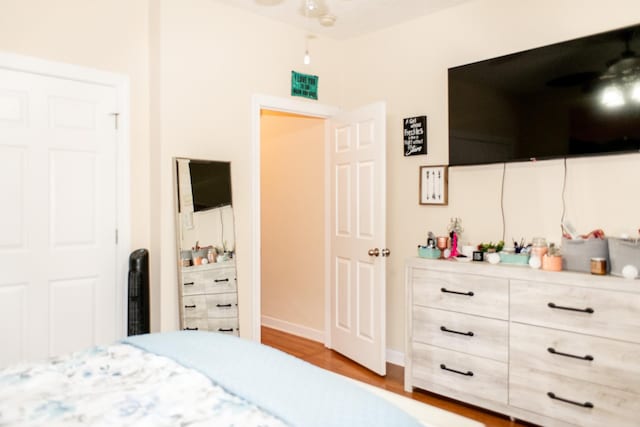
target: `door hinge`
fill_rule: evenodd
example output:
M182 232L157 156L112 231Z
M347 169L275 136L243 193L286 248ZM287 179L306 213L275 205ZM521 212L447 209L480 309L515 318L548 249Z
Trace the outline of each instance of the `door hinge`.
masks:
M115 229L115 243L117 246L118 242L118 229Z
M118 127L118 125L119 113L112 113L109 115L114 116L114 127L117 131Z

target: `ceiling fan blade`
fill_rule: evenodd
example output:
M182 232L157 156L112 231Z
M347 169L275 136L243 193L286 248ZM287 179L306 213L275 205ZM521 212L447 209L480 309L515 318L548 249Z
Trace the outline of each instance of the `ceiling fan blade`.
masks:
M592 71L586 72L580 72L557 77L550 80L546 82L547 86L554 87L567 87L586 84L595 79L599 77L600 73Z

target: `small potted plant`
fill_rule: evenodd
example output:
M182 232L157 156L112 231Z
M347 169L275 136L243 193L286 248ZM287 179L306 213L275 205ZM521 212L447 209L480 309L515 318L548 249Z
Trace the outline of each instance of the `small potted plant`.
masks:
M543 270L552 271L562 271L562 257L559 249L554 243L550 243L547 253L542 256L542 262L541 266Z
M490 252L488 253L495 252L500 252L504 247L504 240L503 242L502 240L495 244L493 242L485 243L480 243L478 246L478 250L482 252Z

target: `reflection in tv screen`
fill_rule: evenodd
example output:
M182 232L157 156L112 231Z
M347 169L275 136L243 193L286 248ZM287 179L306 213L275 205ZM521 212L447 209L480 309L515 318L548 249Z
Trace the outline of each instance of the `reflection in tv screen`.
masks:
M449 69L449 164L453 166L477 164L640 151L640 25L617 30L478 62Z

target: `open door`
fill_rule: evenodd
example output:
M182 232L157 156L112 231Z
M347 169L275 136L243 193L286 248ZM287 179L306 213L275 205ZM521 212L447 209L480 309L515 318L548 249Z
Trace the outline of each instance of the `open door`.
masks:
M363 107L351 112L337 114L330 119L329 169L330 177L330 234L331 238L330 261L330 298L331 302L330 319L331 347L353 360L380 375L386 375L386 296L385 261L389 253L385 237L386 208L386 105L381 102Z

